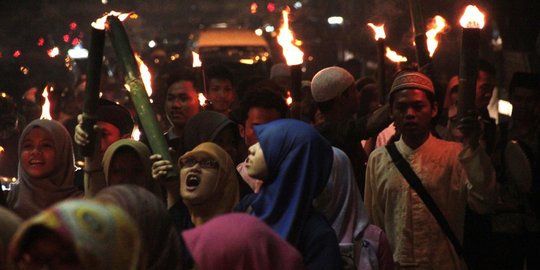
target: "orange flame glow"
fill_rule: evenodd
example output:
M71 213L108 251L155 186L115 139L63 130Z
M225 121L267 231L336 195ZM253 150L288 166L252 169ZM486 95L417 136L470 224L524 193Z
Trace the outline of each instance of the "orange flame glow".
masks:
M202 66L202 62L201 61L198 53L192 51L192 55L193 61L192 66L193 68L197 67L201 67Z
M42 95L45 101L42 107L42 113L40 117L40 119L52 120L52 117L50 113L50 106L51 108L50 102L48 97L49 91L49 87L51 92L53 89L52 87L46 86L44 90L43 91Z
M139 66L139 69L141 74L142 80L146 90L149 97L151 96L153 92L151 82L151 74L148 68L142 60L137 53L134 54L135 58Z
M202 105L202 107L206 106L206 100L207 100L203 93L199 93L198 95L198 99L201 107Z
M303 59L304 53L296 46L297 42L292 31L290 30L289 25L289 20L288 16L290 12L288 8L282 11L283 23L279 30L279 33L277 37L277 41L283 49L283 54L286 60L288 66L303 64Z
M465 11L460 20L460 25L464 28L474 28L481 29L484 27L485 23L485 15L474 5L468 5L465 10Z
M437 35L441 32L447 29L448 25L446 24L446 20L442 17L438 15L436 15L431 22L428 27L429 29L426 33L427 41L427 45L430 57L432 57L434 53L438 46L439 41L437 39Z
M139 128L137 124L135 124L133 129L132 132L131 137L135 140L140 141L141 133Z
M0 157L4 155L3 154L5 153L5 151L4 147L0 146Z
M111 12L105 13L103 17L99 18L95 21L91 23L91 26L96 29L101 30L105 30L105 26L106 22L108 16L116 16L121 21L123 21L129 17L132 18L137 18L138 15L132 12L128 13L124 13L113 11L109 11Z
M375 25L372 23L368 23L367 25L371 27L375 34L374 39L375 37L375 40L381 39L385 39L386 37L385 31L384 28L384 24L378 25L380 26Z
M397 63L403 62L407 62L407 58L398 54L396 52L392 50L388 47L386 47L386 57L390 60Z
M291 92L289 91L287 91L287 95L286 102L287 106L291 107L291 106L293 103L293 99L291 95Z

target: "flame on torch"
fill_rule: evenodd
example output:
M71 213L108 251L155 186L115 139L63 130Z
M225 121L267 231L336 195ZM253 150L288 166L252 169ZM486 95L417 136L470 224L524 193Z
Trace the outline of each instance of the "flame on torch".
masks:
M200 67L202 66L202 62L201 61L198 53L192 51L192 55L193 61L192 66L193 68Z
M283 54L288 65L290 66L295 65L299 65L303 63L303 59L304 53L294 44L300 44L295 38L293 33L289 27L289 20L288 16L290 12L288 8L282 11L283 23L279 30L279 33L277 37L277 41L283 49Z
M138 64L142 79L144 85L146 90L149 97L151 96L153 92L151 84L151 74L148 68L136 52L134 55L136 60Z
M202 105L202 107L206 106L206 102L207 100L203 93L199 93L198 95L198 99L201 107Z
M134 140L140 141L141 133L139 128L137 124L135 124L131 136Z
M485 23L485 15L474 5L468 5L465 10L465 11L460 20L460 25L464 28L474 28L481 29L484 27Z
M371 27L375 34L375 37L374 35L375 40L384 39L386 38L386 36L384 28L384 24L378 25L380 26L375 25L372 23L368 23L367 25Z
M52 116L50 114L50 106L51 108L50 102L48 96L48 90L49 86L46 86L43 91L42 95L44 99L44 103L42 107L42 113L40 117L40 119L52 120ZM50 87L51 91L53 90L52 87Z
M388 47L386 47L386 57L390 60L397 63L403 62L407 62L407 58L398 54L396 52L392 50Z
M289 106L289 108L292 104L293 103L293 99L290 91L287 91L287 95L286 102L287 106Z
M136 18L137 16L138 15L132 12L128 13L117 12L115 11L111 11L107 13L102 16L104 17L99 18L95 21L91 23L91 26L96 29L101 30L105 30L106 21L108 16L114 16L118 17L119 20L122 21L126 20L128 17L132 18Z
M446 20L442 17L438 15L436 15L433 19L428 27L429 28L430 28L426 33L427 41L427 45L430 57L432 57L434 53L437 48L439 42L437 39L437 35L442 31L446 29L447 29L448 25L446 24Z
M0 157L4 155L3 154L5 153L5 150L3 146L0 146Z

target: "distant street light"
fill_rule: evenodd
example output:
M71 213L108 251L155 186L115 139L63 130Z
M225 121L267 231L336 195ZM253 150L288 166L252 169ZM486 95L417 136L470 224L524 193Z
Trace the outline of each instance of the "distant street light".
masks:
M339 16L331 16L333 17L329 17L327 21L328 21L328 24L333 25L342 25L344 20L343 17Z

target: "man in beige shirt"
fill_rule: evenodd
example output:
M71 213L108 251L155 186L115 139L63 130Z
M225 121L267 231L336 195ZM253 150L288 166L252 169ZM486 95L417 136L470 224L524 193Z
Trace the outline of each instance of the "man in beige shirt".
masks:
M460 126L464 139L462 143L443 141L432 136L429 131L431 121L438 111L434 99L434 89L431 80L426 76L417 72L404 72L395 78L389 96L392 116L397 130L401 132L400 140L395 143L398 150L421 180L423 185L444 215L455 235L462 241L465 210L467 202L476 211L483 213L491 211L495 199L495 174L489 158L478 144L479 131L476 116L463 117ZM410 186L394 164L386 148L378 148L370 155L366 171L365 202L372 222L385 230L393 250L393 257L399 269L466 269L463 260L456 252L452 244L422 200Z

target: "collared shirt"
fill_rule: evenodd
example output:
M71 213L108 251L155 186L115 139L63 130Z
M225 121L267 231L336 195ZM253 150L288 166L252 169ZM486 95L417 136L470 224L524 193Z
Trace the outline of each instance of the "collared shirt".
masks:
M450 242L427 207L394 165L390 156L385 148L378 148L370 156L367 167L365 193L365 203L373 223L381 227L386 233L393 251L393 257L400 268L423 269L463 269L463 263ZM438 139L430 135L424 144L416 149L410 149L401 138L396 144L398 150L409 163L446 218L455 235L462 241L465 210L467 204L480 213L490 212L495 200L495 174L489 158L480 147L473 151L469 148L462 148L461 144Z

